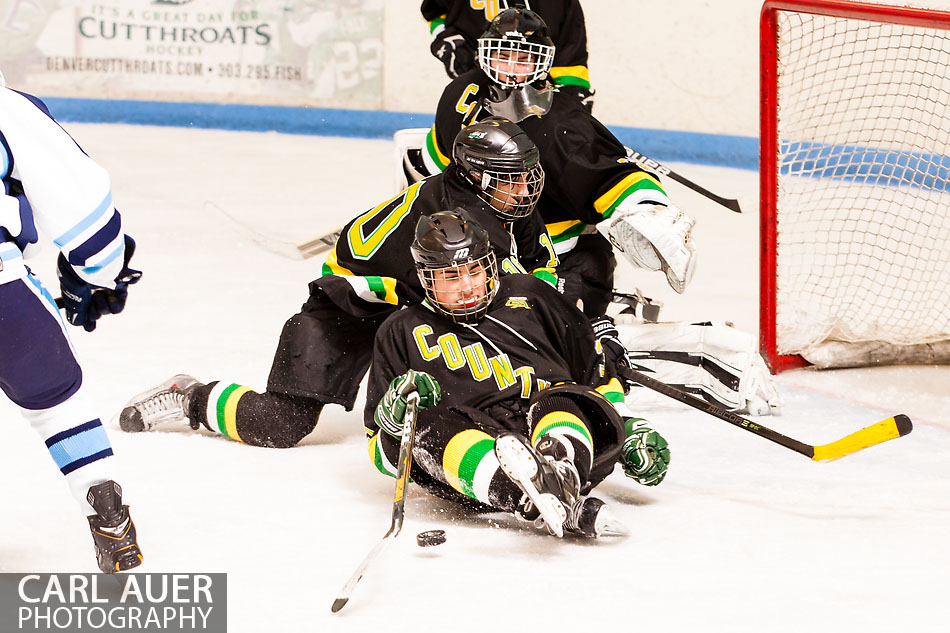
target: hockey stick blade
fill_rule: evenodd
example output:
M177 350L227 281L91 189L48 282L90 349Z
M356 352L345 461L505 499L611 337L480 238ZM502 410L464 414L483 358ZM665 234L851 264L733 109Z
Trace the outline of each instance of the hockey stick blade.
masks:
M297 245L298 250L304 259L312 258L333 248L337 240L342 233L343 226L329 233L312 239Z
M725 198L713 193L701 186L689 180L676 172L669 170L668 175L674 180L680 183L712 201L736 213L741 213L741 209L738 200Z
M828 444L815 446L812 459L821 462L827 462L832 461L872 446L909 434L914 428L908 415L899 414Z
M819 462L830 462L867 448L909 434L913 428L911 420L905 414L899 414L858 431L829 444L816 446L804 443L784 435L713 404L684 392L651 377L626 367L618 367L619 372L624 379L639 384L771 441Z
M401 532L405 511L405 502L412 462L412 450L414 442L416 421L420 396L416 390L406 395L407 401L403 430L397 461L396 485L394 495L391 526L379 543L377 543L352 574L343 587L331 606L331 613L337 613L348 603L353 592L372 561L376 559L389 543L393 541Z
M669 167L634 150L627 148L629 158L642 167L649 170L654 171L662 176L665 175L714 202L728 209L737 213L741 213L741 208L737 199L731 199L720 196L708 190L674 171Z

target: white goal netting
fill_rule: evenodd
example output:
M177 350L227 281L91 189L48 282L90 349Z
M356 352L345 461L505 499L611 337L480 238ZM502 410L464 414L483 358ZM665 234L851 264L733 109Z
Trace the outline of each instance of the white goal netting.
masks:
M950 31L779 11L778 104L779 169L776 232L776 346L780 354L821 355L826 341L840 354L841 342L869 344L874 350L950 340Z

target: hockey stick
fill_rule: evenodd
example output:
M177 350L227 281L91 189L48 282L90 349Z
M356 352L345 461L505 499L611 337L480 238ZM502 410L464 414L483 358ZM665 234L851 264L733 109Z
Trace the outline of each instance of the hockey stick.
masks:
M742 213L737 199L732 199L724 198L712 192L693 182L664 165L628 147L628 152L629 158L645 169L655 171L661 175L665 175L709 199L737 213Z
M618 367L619 372L623 378L646 387L755 434L806 456L818 462L829 462L878 444L909 434L913 428L911 420L905 414L899 414L858 431L832 443L816 446L810 445L788 437L717 406L683 392L658 380L626 367Z
M213 201L205 200L204 205L205 211L216 214L227 220L227 225L261 249L291 260L301 260L301 254L298 250L297 245L292 242L284 240L265 234L252 225L244 221Z
M397 472L391 525L388 531L363 560L344 585L331 607L331 612L335 613L341 610L348 602L357 584L361 579L370 564L401 532L404 516L405 497L408 486L412 460L412 454L419 399L419 391L412 391L407 396L407 403L402 434L397 461Z
M305 259L311 258L324 252L332 248L341 234L343 227L341 226L331 232L321 236L316 237L306 242L297 244L297 248L302 257Z

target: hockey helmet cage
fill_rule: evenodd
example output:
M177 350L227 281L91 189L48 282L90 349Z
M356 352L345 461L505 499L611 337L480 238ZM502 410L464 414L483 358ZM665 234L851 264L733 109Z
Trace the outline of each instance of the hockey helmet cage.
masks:
M478 40L478 64L492 81L501 86L510 87L522 86L546 78L553 64L555 46L549 35L548 28L542 18L535 12L524 8L511 8L498 13Z
M420 217L416 227L415 238L411 246L411 253L427 298L433 309L457 323L474 323L486 315L498 288L498 270L487 232L461 207Z
M500 117L491 117L463 128L456 137L453 146L453 159L462 178L478 190L478 195L494 209L497 216L504 221L511 221L528 216L534 210L543 189L544 173L540 163L540 154L535 144L520 127L508 120Z

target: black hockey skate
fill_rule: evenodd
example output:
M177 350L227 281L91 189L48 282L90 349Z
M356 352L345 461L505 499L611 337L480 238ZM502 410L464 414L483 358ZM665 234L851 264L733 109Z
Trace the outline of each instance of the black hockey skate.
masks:
M183 421L187 421L193 429L199 429L199 423L188 418L187 412L189 396L194 388L201 385L196 379L188 375L181 374L174 376L157 386L132 398L120 414L120 428L127 432L136 432L149 431L162 424Z
M574 464L568 459L563 445L556 441L542 442L536 450L525 439L513 434L507 434L495 438L495 453L503 472L525 493L515 512L520 519L546 527L554 536L562 537L570 512L579 501L580 479Z
M93 537L98 565L102 573L114 573L131 569L141 565L143 558L137 541L136 528L131 519L127 505L122 505L122 489L116 482L110 480L90 487L86 499L97 513L87 517Z

